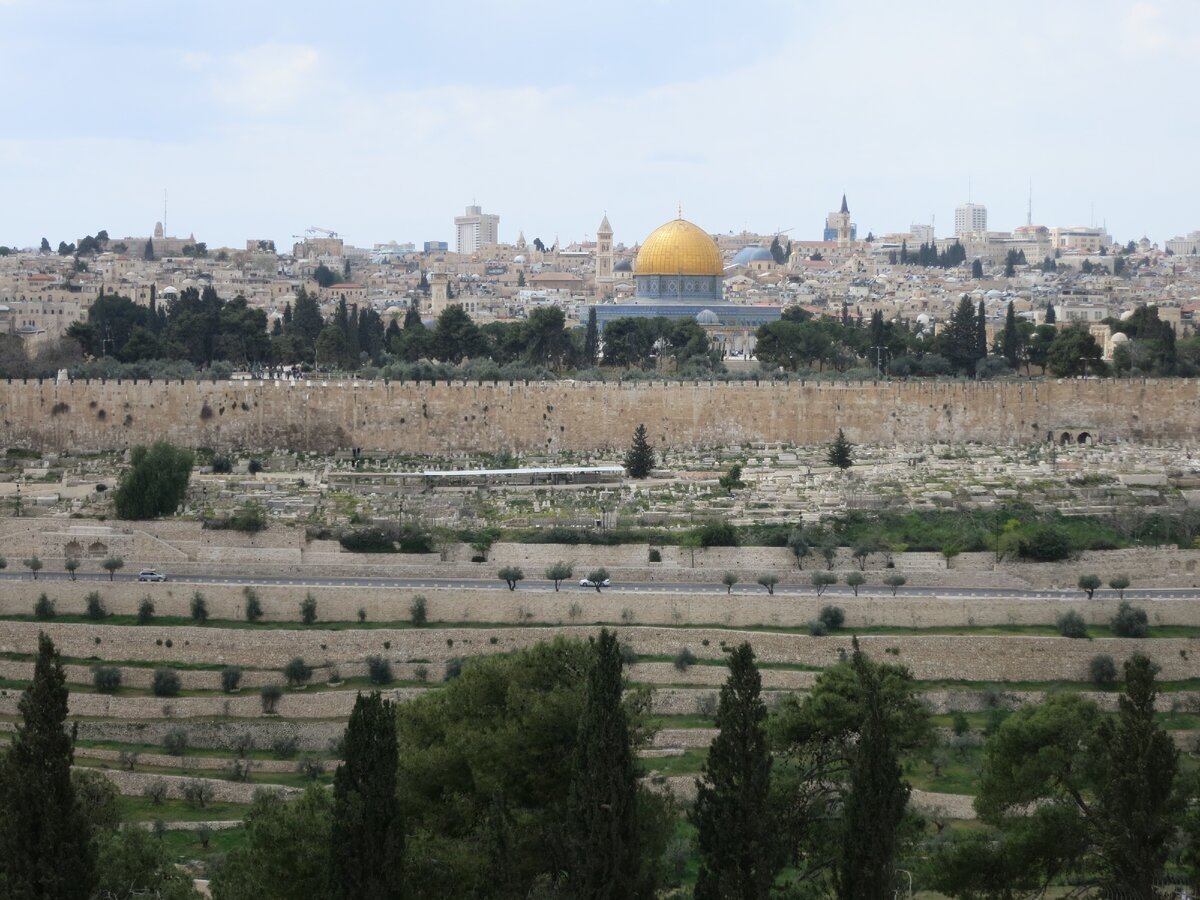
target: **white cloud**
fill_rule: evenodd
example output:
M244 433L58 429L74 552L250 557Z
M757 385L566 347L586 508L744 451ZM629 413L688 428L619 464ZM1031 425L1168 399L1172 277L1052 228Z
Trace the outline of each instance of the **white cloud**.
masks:
M203 55L191 54L186 63L210 70L214 93L220 101L236 110L249 115L262 116L291 111L321 88L322 78L321 55L313 46L299 44L266 43L226 57L214 59Z
M1127 48L1137 52L1152 52L1167 46L1172 40L1163 21L1162 9L1153 3L1140 2L1133 5L1123 20L1122 29Z

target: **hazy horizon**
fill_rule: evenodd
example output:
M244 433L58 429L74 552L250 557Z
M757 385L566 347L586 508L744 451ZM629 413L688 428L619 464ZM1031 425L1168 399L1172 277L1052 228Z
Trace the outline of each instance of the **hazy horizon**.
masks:
M216 2L187 7L130 0L104 4L0 0L0 69L11 89L0 151L4 196L0 244L72 241L103 228L114 238L146 235L163 215L163 191L168 191L167 231L220 246L268 237L284 248L309 225L332 228L353 244L454 239L452 219L473 201L500 217L501 241L589 239L606 211L619 241L631 246L683 207L683 215L711 232L786 230L792 239L819 240L824 217L846 195L860 234L899 231L935 216L938 235L952 234L954 207L970 198L987 206L992 231L1024 224L1031 181L1035 224L1102 224L1120 241L1147 235L1156 242L1200 228L1193 206L1200 184L1187 160L1198 141L1192 106L1200 37L1200 4L1182 1L992 4L769 2L745 9L714 2L618 2L580 12L572 5L542 5L536 11L488 2L377 9L366 3L265 5Z

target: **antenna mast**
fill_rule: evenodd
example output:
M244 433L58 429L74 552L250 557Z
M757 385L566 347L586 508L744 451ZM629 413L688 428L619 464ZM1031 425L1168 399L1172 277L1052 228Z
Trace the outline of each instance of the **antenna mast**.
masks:
M167 227L167 189L164 187L163 194L163 204L164 208L163 215L163 232L164 236L168 234Z

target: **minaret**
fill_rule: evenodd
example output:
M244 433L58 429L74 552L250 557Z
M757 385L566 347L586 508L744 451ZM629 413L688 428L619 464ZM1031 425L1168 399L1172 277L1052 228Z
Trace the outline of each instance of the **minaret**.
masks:
M613 275L614 262L613 253L613 231L605 213L596 234L597 243L595 259L595 272L598 285L603 282L611 282Z

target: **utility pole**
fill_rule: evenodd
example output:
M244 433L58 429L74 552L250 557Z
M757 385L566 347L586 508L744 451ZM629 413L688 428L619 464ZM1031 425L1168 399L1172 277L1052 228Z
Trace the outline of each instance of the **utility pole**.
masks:
M884 346L873 346L869 349L875 351L876 359L876 366L881 377L883 377L884 373L882 365L882 354L886 353L888 347Z

